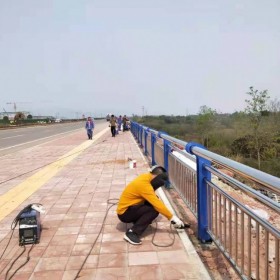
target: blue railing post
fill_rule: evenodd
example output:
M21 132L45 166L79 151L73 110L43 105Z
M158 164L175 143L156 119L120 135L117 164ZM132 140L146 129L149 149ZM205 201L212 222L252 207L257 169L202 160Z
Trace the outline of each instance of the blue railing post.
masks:
M156 165L155 156L155 151L156 135L153 133L151 133L151 146L152 166L155 165Z
M135 137L135 133L136 123L132 122L131 125L131 130L134 137Z
M136 139L138 142L139 129L139 124L137 124L136 129Z
M138 143L141 143L141 133L142 129L141 125L139 125L139 129L138 138Z
M148 135L149 129L149 128L145 129L144 130L144 140L145 138L144 143L144 152L146 156L148 155L147 142Z
M170 152L170 141L169 141L165 139L163 139L164 145L164 167L167 171L168 173L168 155ZM158 131L158 135L161 139L162 138L161 135L169 135L165 132L160 131L159 133Z
M168 173L169 169L168 158L171 148L170 150L170 141L169 141L165 139L163 139L164 147L164 167ZM160 131L159 133L158 131L158 135L161 139L162 138L161 135L169 135L165 132ZM168 180L165 184L166 189L167 188L170 188L170 181Z
M207 190L207 185L206 180L211 181L211 173L205 169L205 165L210 165L210 161L201 157L197 156L196 155L197 175L197 205L198 227L198 238L203 242L207 242L211 241L211 238L207 231L208 229L208 209L209 211L208 204L210 198ZM193 147L197 147L201 148L206 149L203 145L193 142L189 142L185 148L188 153L193 154L192 149Z
M143 126L140 126L140 146L143 147Z

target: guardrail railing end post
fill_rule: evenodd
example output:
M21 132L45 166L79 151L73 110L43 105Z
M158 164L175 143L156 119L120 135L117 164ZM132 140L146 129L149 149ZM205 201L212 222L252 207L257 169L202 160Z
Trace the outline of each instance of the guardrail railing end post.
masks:
M208 204L210 200L209 193L207 190L207 185L206 180L211 181L211 173L204 167L207 165L211 165L210 161L201 157L197 156L196 155L197 175L197 206L198 228L198 239L204 243L211 242L211 238L207 231L209 224L208 220L210 208ZM188 153L193 154L193 148L198 147L203 149L207 149L203 145L193 142L189 142L185 148Z

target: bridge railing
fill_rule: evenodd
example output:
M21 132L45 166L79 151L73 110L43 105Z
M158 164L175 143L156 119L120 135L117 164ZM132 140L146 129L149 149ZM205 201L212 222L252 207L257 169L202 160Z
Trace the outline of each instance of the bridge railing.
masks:
M163 166L168 170L170 182L193 213L197 219L198 237L202 242L213 241L232 265L242 279L280 279L280 258L279 254L280 248L280 225L274 225L256 211L243 203L241 197L236 198L220 184L218 180L225 183L232 188L253 198L260 207L259 208L269 209L280 215L280 204L258 190L265 190L280 197L280 179L209 151L204 147L197 143L183 141L170 136L163 132L160 132L133 122L131 126L131 131L143 149L144 154L151 159L152 165L159 164Z

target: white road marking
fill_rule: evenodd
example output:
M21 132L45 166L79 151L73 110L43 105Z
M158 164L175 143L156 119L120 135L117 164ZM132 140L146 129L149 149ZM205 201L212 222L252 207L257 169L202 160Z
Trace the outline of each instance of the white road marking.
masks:
M24 136L22 135L14 135L16 136L5 137L0 139L8 139L18 137Z

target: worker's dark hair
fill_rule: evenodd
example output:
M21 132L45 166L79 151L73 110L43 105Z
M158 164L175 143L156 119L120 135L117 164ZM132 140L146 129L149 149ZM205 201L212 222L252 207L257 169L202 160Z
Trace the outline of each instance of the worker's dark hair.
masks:
M154 167L153 165L150 171L153 175L158 175L163 173L167 173L166 169L163 167L158 165L154 165Z

